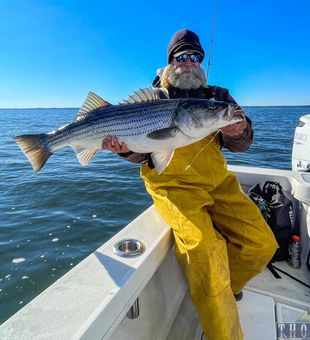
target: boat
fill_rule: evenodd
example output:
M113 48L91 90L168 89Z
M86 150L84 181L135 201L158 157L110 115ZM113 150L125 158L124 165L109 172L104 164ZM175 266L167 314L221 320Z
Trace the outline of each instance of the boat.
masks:
M0 339L50 339L117 340L121 339L138 340L203 340L204 336L191 300L187 284L179 268L174 255L174 242L171 230L159 215L154 206L151 206L113 237L0 326ZM249 282L243 290L243 299L237 303L240 319L246 340L270 340L292 338L310 339L310 269L307 265L310 243L310 115L301 117L295 132L292 161L292 171L239 166L229 166L229 170L236 174L245 192L255 184L273 181L280 183L285 193L293 202L294 218L294 225L299 228L302 247L301 268L297 269L290 267L286 261L275 262L274 266L280 277L276 278L268 268Z

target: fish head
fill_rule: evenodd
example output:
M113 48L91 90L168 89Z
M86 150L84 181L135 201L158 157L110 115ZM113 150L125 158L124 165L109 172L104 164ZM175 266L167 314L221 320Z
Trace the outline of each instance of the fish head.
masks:
M244 119L241 114L238 114L238 106L235 104L227 103L222 101L218 101L202 99L185 99L180 102L175 119L175 125L185 134L190 137L197 138L205 137L221 128L241 121Z

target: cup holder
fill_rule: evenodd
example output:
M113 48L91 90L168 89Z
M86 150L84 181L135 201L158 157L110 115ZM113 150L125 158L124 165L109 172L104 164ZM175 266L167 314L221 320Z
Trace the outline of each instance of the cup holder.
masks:
M121 257L135 257L140 255L144 252L145 248L142 242L138 240L134 239L124 239L115 243L113 247L113 250L115 254Z

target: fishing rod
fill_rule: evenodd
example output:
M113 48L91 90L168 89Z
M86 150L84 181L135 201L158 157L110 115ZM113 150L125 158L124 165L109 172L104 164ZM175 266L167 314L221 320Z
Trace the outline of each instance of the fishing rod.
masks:
M211 58L213 50L214 37L216 28L216 20L218 15L219 7L219 1L217 1L216 6L215 13L213 18L212 33L210 44L209 55L207 63L206 78L206 84L208 84L208 78L211 65Z

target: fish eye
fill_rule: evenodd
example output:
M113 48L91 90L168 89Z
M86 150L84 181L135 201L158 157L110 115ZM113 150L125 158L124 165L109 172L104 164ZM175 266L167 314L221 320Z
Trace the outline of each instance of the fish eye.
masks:
M209 106L210 111L211 110L215 110L216 109L216 105L213 104Z

